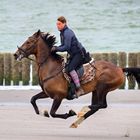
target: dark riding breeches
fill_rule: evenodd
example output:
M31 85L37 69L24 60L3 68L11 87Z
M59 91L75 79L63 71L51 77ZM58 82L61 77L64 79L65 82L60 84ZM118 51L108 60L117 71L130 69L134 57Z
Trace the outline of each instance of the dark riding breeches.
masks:
M75 70L79 68L83 63L83 58L81 54L79 53L78 53L74 55L70 60L68 64L68 68L67 69L68 73L72 71L73 70Z

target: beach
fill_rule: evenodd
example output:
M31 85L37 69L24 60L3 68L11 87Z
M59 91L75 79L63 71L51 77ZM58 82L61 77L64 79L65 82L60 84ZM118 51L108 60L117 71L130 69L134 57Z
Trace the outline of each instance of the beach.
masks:
M77 1L73 0L65 1L64 0L58 1L54 0L50 1L38 0L40 1L30 0L21 1L17 0L12 1L6 0L0 0L0 36L0 85L0 140L128 140L140 140L140 90L136 90L139 85L128 85L127 79L123 90L116 90L108 94L107 99L108 107L105 109L101 109L84 121L76 128L69 128L77 119L77 115L65 120L56 118L49 117L49 118L42 115L44 111L50 112L52 104L52 99L42 99L36 102L42 114L37 115L34 110L30 102L30 98L41 91L38 85L37 71L35 68L34 62L24 61L21 63L17 63L14 59L13 54L17 50L17 46L22 46L23 43L40 29L43 34L48 33L56 37L55 46L59 46L61 44L60 33L56 26L56 21L59 16L64 16L67 20L68 27L74 31L76 37L95 60L103 60L110 61L121 67L140 67L140 55L139 51L140 41L140 1L138 0L108 0L104 1L100 0L83 0ZM68 113L72 108L78 115L82 108L91 104L91 94L89 94L71 101L64 99L57 112L58 113ZM135 90L127 90L125 89L134 88Z
M45 139L54 140L72 140L70 139L79 140L101 140L127 140L125 139L139 140L140 138L140 90L116 90L109 93L107 98L108 102L108 108L100 110L82 123L78 128L69 128L69 126L78 118L75 116L65 120L51 117L49 118L40 115L36 115L30 103L30 99L33 95L37 94L40 90L1 90L0 93L0 140L47 140ZM65 113L69 111L67 110L73 109L78 113L81 109L81 108L90 104L91 94L90 94L71 101L64 100L61 105L57 112L60 113ZM41 111L47 110L50 111L52 100L50 99L44 99L37 102Z

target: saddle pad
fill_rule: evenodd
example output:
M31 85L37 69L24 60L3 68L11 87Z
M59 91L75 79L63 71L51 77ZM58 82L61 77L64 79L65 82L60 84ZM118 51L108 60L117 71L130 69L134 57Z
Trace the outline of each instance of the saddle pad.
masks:
M79 78L80 76L80 83L83 84L87 83L94 79L96 71L96 69L94 65L94 60L93 59L88 63L84 64L82 68L83 70L83 75L81 76L80 74ZM64 76L69 83L71 82L71 79L65 71L65 69L63 72Z
M81 84L84 84L89 82L94 79L95 75L96 69L94 65L94 61L92 60L88 63L83 65L84 70L84 74L83 75L80 79Z

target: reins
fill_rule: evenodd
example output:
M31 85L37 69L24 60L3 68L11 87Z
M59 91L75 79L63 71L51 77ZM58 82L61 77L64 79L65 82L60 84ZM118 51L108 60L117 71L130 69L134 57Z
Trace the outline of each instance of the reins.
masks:
M43 81L43 83L55 77L63 71L66 67L61 65L62 67L58 72L50 76L46 77Z
M26 53L27 49L26 51L21 48L17 46L18 50L20 50L24 55L24 57L32 61L36 62L37 61L29 57L28 56L27 51ZM30 46L29 50L31 48Z
M32 58L28 57L27 53L26 53L27 52L22 49L18 47L18 48L24 55L24 57L36 63L38 65L38 76L39 76L39 70L40 70L41 65L43 65L47 60L50 57L50 55L48 57L46 57L46 59L43 62L37 62L35 59L32 59ZM49 79L51 79L55 77L59 74L65 69L65 66L63 66L61 65L62 68L60 69L60 67L57 70L60 69L58 72L45 78L42 82L43 82L42 85L44 82L48 81ZM39 80L41 85L41 81ZM39 78L40 79L40 78Z

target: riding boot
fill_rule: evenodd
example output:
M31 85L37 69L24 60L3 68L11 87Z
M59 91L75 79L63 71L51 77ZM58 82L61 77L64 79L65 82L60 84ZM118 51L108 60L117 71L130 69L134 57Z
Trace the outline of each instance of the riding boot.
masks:
M84 90L82 88L80 84L80 82L77 72L74 70L73 69L70 73L71 78L72 77L74 84L75 82L76 88L76 94L72 97L74 98L78 98L79 96L84 94Z

